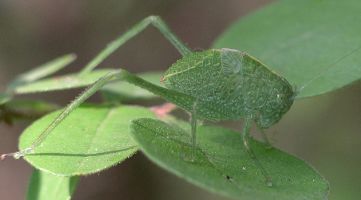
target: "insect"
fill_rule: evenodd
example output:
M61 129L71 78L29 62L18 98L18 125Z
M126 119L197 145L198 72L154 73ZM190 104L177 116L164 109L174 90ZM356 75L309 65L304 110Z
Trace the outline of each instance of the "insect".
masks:
M253 121L261 129L266 129L278 122L291 107L296 93L287 80L275 73L255 58L244 52L232 49L213 49L197 52L193 52L173 34L163 20L157 16L150 16L141 21L114 41L96 57L82 70L81 74L89 73L93 69L103 60L127 41L142 31L149 25L155 26L173 45L183 56L167 70L161 80L167 88L152 84L125 70L120 69L102 77L89 87L77 98L64 109L59 115L42 133L33 143L30 147L18 152L1 155L2 159L9 155L18 158L33 152L36 147L44 141L51 131L77 107L106 84L115 80L119 80L128 82L150 91L183 109L190 113L191 131L191 142L195 150L197 144L196 139L197 120L209 120L213 121L232 120L245 120L242 133L244 146L259 168L264 176L268 185L272 185L271 178L258 160L249 143L249 134Z

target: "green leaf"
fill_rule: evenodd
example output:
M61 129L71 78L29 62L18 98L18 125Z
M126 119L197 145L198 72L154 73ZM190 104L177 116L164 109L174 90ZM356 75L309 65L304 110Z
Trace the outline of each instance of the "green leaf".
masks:
M153 113L146 108L130 106L113 107L101 106L82 106L74 111L61 123L60 123L42 143L34 149L34 153L25 156L25 160L38 169L58 175L69 176L91 174L103 170L119 163L131 156L138 150L137 145L129 135L129 129L130 121L136 118L143 117L153 117ZM55 119L59 112L54 112L38 120L26 129L20 138L19 145L19 149L22 150L30 146L47 126Z
M144 99L146 100L156 98L157 96L150 92L146 90L132 84L126 82L120 81L108 84L101 89L103 96L108 100L113 101L126 101ZM160 80L163 73L161 72L145 72L147 73L142 73L137 75L139 76L147 81L160 86Z
M78 181L79 177L61 177L42 172L38 170L34 170L34 171L31 177L26 199L29 200L70 200L72 195L76 188Z
M202 126L198 127L198 147L195 151L195 161L191 162L192 148L189 135L179 128L175 126L168 125L161 121L150 119L139 119L134 121L131 126L132 134L142 150L149 158L162 167L179 176L191 182L208 190L237 199L248 200L246 199L255 200L271 199L284 200L318 200L325 199L328 193L328 183L311 167L303 161L276 149L267 149L265 144L251 140L251 146L259 160L272 177L273 183L272 187L266 186L265 180L260 171L245 150L243 144L240 134L237 132L218 127Z
M50 75L53 74L62 69L75 60L76 58L75 54L69 54L62 56L42 65L25 73L20 75L10 84L9 88L14 88L20 85L26 84L27 83L32 82Z
M84 75L80 76L77 74L72 74L55 77L50 78L34 82L24 85L16 87L14 89L16 94L24 94L29 93L44 92L58 90L62 90L82 87L87 86L93 83L99 79L101 77L107 74L115 71L116 70L108 69L104 69L100 70L95 70L91 72Z
M360 23L361 19L360 11L361 5L358 0L350 0L346 2L335 0L320 1L310 0L281 0L257 11L254 13L241 19L235 23L218 38L213 47L220 48L224 47L237 49L245 51L256 57L282 75L301 90L298 98L317 95L332 91L345 86L361 79L361 39L360 35L361 29Z
M7 93L0 93L0 105L4 104L10 100L11 100L10 94L9 96Z
M59 108L59 106L55 105L55 104L43 101L35 100L14 100L5 104L5 107L10 110L23 113L28 113L29 115L33 114L40 115L48 113L55 110Z
M8 123L11 124L16 120L33 120L38 118L50 112L54 111L59 108L57 105L50 103L42 101L26 100L13 100L1 105L0 106L0 121L3 120Z

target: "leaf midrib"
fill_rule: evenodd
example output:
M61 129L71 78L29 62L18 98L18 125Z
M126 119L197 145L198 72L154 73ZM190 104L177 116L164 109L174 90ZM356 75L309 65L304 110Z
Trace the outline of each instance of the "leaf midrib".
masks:
M94 144L97 140L96 139L98 135L102 132L101 129L106 126L104 126L105 122L110 118L115 111L115 109L109 109L105 115L102 121L101 121L96 129L95 133L90 143L89 144L86 152L85 155L88 155L91 151ZM86 162L86 158L89 156L85 156L79 163L75 169L76 169L75 172L80 171L80 170L84 165Z
M223 170L219 169L215 164L207 155L199 145L198 147L196 147L204 157L205 159L214 170L218 172L221 177L226 178L228 175L223 172ZM165 140L170 140L181 145L190 146L188 143L177 140L173 138L168 138L161 135L159 135L160 137L161 138ZM155 130L151 128L145 126L135 121L134 123L141 127L154 133L155 134L157 134ZM237 188L241 191L242 191L242 188L232 179L227 181L229 183ZM202 185L204 184L199 181L194 179L192 180L195 181L203 187L206 187L206 185ZM223 193L227 195L229 194L225 193Z

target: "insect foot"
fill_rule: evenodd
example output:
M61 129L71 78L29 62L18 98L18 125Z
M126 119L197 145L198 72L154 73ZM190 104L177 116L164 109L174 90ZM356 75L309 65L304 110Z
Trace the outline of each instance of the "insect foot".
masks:
M194 153L188 154L190 153L185 153L181 155L182 159L187 162L192 163L194 163L196 161Z
M268 187L272 187L273 185L273 181L272 183L271 177L267 177L266 180L266 184Z
M25 156L26 155L33 153L33 148L29 148L31 147L24 149L24 150L12 153L4 154L3 153L0 157L0 160L4 160L5 158L10 156L14 158L15 159L19 159Z

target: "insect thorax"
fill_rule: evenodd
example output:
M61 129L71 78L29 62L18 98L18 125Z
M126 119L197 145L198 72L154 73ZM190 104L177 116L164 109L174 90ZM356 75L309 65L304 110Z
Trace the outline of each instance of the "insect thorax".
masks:
M166 87L186 94L195 97L197 101L196 111L201 118L218 121L219 120L237 120L241 118L253 118L260 127L266 128L277 122L288 109L292 105L293 99L291 98L293 93L292 88L287 81L270 70L264 65L254 58L245 53L236 50L228 49L211 49L186 55L171 66L164 75L164 82Z

